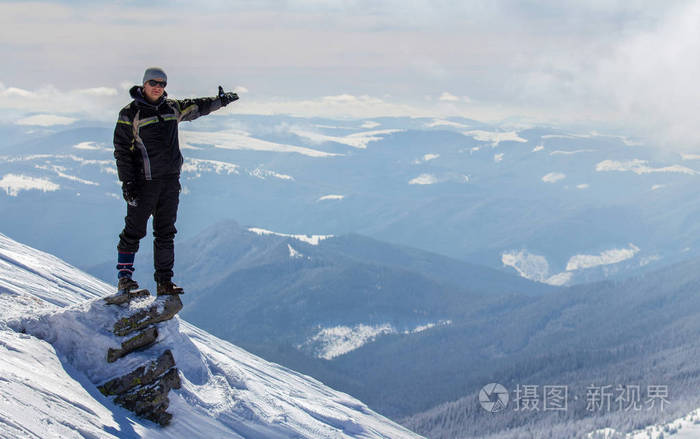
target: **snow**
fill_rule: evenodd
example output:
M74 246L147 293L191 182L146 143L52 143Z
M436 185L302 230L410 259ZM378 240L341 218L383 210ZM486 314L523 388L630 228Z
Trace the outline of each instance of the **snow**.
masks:
M56 191L61 188L59 185L47 179L30 177L29 176L13 174L5 174L0 181L0 189L4 189L7 194L14 197L18 196L20 191L33 190L39 190L43 192L49 192Z
M682 439L694 439L700 437L700 409L697 409L677 419L664 424L658 424L649 426L643 429L633 431L629 433L620 433L612 428L605 428L588 433L587 437L591 439L611 439L615 438L636 439L661 439L665 438Z
M287 244L289 252L289 256L291 259L295 259L304 258L304 255L301 253L297 251L289 244Z
M392 334L397 332L395 328L387 323L380 325L371 325L359 324L353 327L343 326L339 326L322 329L298 348L302 349L308 346L312 347L317 357L328 360L335 358L357 349L369 342L373 341L380 335Z
M382 140L384 135L392 134L398 132L405 131L400 129L390 129L370 131L355 133L345 136L331 136L305 130L298 128L291 128L290 132L300 137L303 137L315 143L334 142L347 145L359 149L366 149L369 142Z
M556 286L562 286L569 282L573 276L573 273L567 272L561 272L550 276L550 268L547 259L543 256L531 253L525 250L504 252L501 257L503 265L513 267L523 278Z
M612 171L625 172L632 172L638 175L653 173L679 173L691 175L697 175L698 172L690 168L678 165L666 166L667 167L654 168L648 165L648 160L633 159L632 160L621 162L622 161L607 160L600 162L596 165L596 171L601 172L608 172Z
M320 241L330 238L334 237L334 235L297 235L280 233L267 230L260 228L249 228L248 231L255 233L259 235L272 235L293 238L312 245L318 245Z
M250 175L264 180L268 177L272 177L277 178L283 180L294 181L295 179L291 176L285 174L281 174L274 171L261 169L262 168L257 168L249 172Z
M640 250L638 247L630 243L628 248L606 250L597 255L586 255L582 254L576 255L570 258L565 269L568 271L591 268L597 266L614 264L633 258Z
M346 354L374 341L379 337L384 335L399 334L399 331L392 325L388 323L373 325L369 325L360 323L351 327L343 325L319 329L319 331L303 343L297 346L298 349L305 350L311 350L316 357L321 359L330 360ZM449 320L442 320L438 322L432 322L416 326L415 328L402 331L403 334L407 335L419 333L440 326L449 325L453 322Z
M448 120L434 119L434 120L426 124L427 127L432 128L440 126L446 126L458 128L469 128L469 126L468 125Z
M96 182L79 178L79 177L67 174L64 172L68 169L64 166L52 165L38 165L34 165L36 169L49 170L55 172L57 176L66 179L87 185L99 186L100 184Z
M217 148L236 150L248 150L278 152L295 153L311 157L329 157L338 156L341 154L330 153L303 147L272 142L252 137L246 132L234 130L213 132L204 132L180 130L181 142L185 147L194 147L198 144L212 145Z
M113 287L85 274L54 257L20 244L0 234L0 346L0 429L3 438L168 438L221 437L254 439L297 438L418 438L415 434L373 412L362 403L346 394L332 390L316 380L261 359L176 318L159 325L159 339L156 345L109 364L104 361L105 350L120 340L107 330L128 308L105 305L99 297L113 293ZM170 391L170 411L175 416L170 426L161 428L115 405L95 388L102 380L127 373L136 362L166 348L172 349L182 381L182 389ZM148 298L128 306L139 308L159 299Z
M217 174L224 174L228 175L233 174L238 174L238 170L239 166L235 164L227 162L212 160L189 158L183 163L182 172L194 174L198 176L205 172L214 172Z
M526 139L520 137L516 131L503 132L497 131L473 130L463 132L464 135L469 136L479 141L486 142L490 142L493 147L497 147L500 142L507 141L512 141L526 143Z
M562 173L556 172L551 172L542 177L542 181L546 183L554 183L567 177L566 176L566 175Z

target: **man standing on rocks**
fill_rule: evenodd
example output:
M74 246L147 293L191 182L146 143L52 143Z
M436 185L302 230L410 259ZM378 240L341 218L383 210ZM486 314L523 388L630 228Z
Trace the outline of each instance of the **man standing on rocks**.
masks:
M153 214L154 256L155 280L157 284L157 295L180 294L184 291L172 282L174 259L174 239L180 189L179 177L183 161L178 138L178 124L182 121L190 121L219 109L238 99L237 93L225 92L220 85L217 96L182 100L168 99L165 90L168 75L161 68L152 67L145 70L142 86L133 86L130 91L133 101L120 111L114 134L114 154L127 208L124 228L119 236L118 253L118 292L127 292L138 288L137 282L132 279L134 258L139 246L140 239L146 236L148 218Z

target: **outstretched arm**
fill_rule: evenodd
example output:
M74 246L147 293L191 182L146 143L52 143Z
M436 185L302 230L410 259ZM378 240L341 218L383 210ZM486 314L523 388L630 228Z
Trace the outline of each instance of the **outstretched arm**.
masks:
M208 114L221 108L238 99L237 94L229 92L224 92L222 87L219 85L219 92L217 96L213 97L209 97L189 99L177 100L175 101L179 108L180 114L179 121L191 121L197 118Z

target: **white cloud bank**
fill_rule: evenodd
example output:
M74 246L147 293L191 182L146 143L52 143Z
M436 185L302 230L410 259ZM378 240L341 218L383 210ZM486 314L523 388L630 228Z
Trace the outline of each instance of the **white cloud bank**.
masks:
M60 125L69 125L77 121L78 119L70 117L61 116L49 114L41 114L23 118L14 122L18 125L39 126L46 127Z
M691 175L696 175L698 172L690 168L679 165L675 165L657 168L650 167L647 160L635 159L627 161L622 161L606 160L598 163L595 169L599 172L609 172L613 171L624 172L632 172L638 175L654 173L679 173Z
M11 174L5 174L0 181L0 189L4 189L8 196L17 197L20 191L37 190L44 192L49 192L56 191L61 188L58 184L54 183L47 179L28 177L30 176Z

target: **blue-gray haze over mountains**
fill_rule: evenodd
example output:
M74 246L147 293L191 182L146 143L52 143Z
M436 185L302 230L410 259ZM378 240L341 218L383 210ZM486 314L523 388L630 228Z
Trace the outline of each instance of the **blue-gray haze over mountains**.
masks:
M542 128L512 131L464 119L446 120L391 118L368 121L342 121L269 116L211 117L182 127L184 166L178 239L189 238L218 221L233 219L242 224L285 233L336 235L356 233L516 273L515 266L530 279L559 284L575 284L679 261L698 254L698 156L667 153L619 137ZM113 258L116 236L123 226L124 207L113 163L111 140L113 127L83 121L68 127L20 129L15 126L0 126L4 141L0 165L3 230L10 236L57 255L83 268ZM22 190L22 186L56 185L48 191ZM25 178L14 186L8 174ZM36 233L58 228L65 233Z
M277 362L313 376L368 403L373 408L432 438L483 437L490 432L508 438L534 431L558 431L557 437L572 437L602 426L633 429L698 407L697 317L700 312L698 261L698 156L666 153L623 137L548 128L508 129L464 119L447 120L392 118L341 121L273 116L212 117L182 129L184 161L175 280L186 287L184 317L212 333ZM30 132L13 126L0 127L5 142L0 159L2 232L13 238L59 256L108 280L114 276L114 250L125 210L115 172L110 144L112 127L82 121L70 127L36 128ZM529 416L509 411L496 418L478 406L478 389L493 381L505 386L567 384L572 395L593 383L616 385L667 384L673 407L665 412L590 414L578 400L564 414L540 412ZM147 285L151 278L150 239L145 238L137 260L136 279ZM287 235L322 235L326 238L294 237Z

